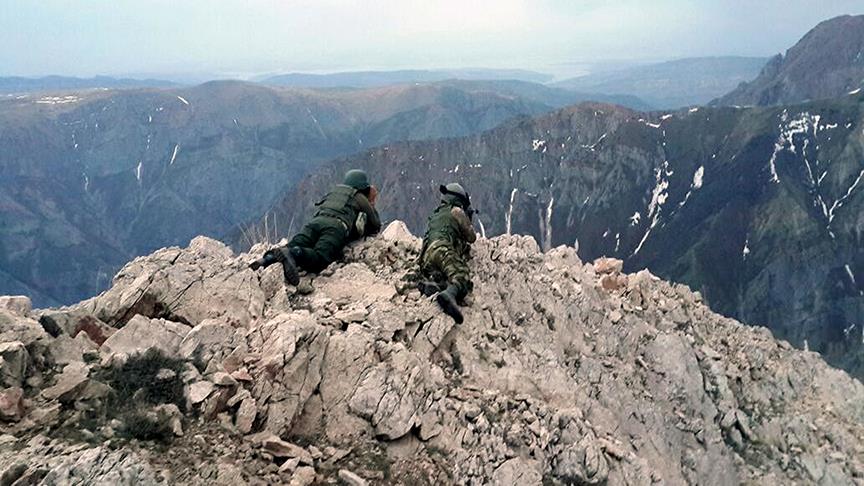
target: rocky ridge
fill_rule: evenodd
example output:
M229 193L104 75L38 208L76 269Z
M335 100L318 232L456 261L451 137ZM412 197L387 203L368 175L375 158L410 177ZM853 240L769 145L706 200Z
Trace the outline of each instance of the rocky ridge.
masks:
M410 280L420 242L396 221L379 237L350 246L343 261L287 290L276 267L257 273L246 268L253 255L236 254L219 242L199 236L186 248L166 248L126 264L105 293L65 309L31 310L27 298L0 298L0 421L0 484L443 484L861 484L864 480L864 385L828 365L815 353L795 350L763 328L751 328L711 312L689 288L663 282L646 271L624 275L619 259L582 263L573 248L562 246L543 253L531 236L502 236L475 243L472 264L476 286L462 326L456 326L415 290Z

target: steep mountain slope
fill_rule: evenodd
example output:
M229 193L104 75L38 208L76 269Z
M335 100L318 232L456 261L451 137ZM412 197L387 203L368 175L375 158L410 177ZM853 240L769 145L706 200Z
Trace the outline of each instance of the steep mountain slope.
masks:
M470 80L514 80L537 83L550 81L553 76L533 71L514 69L442 69L440 70L405 70L383 71L354 71L323 74L291 73L265 77L257 81L265 84L279 86L316 88L342 88L351 87L356 88L379 87L397 84L416 83L428 83L455 79Z
M864 80L864 15L838 17L822 22L805 35L800 41L783 55L779 54L770 60L756 79L740 86L712 103L720 105L769 105L800 102L842 96L861 87Z
M687 284L700 291L715 310L748 323L766 325L797 346L823 351L829 361L864 376L864 132L863 95L836 100L781 108L701 108L666 114L645 114L605 105L585 104L531 119L523 119L484 133L459 139L391 144L328 165L307 178L276 209L280 231L296 230L315 200L349 167L365 168L380 187L379 207L385 219L403 219L414 232L423 230L426 217L437 202L437 184L456 179L465 185L480 211L475 224L488 235L515 233L533 235L545 249L576 242L581 256L589 260L605 254L623 259L627 270L647 268L665 278Z
M756 78L767 59L761 58L735 57L710 57L708 58L690 58L587 75L558 82L554 86L591 94L596 93L607 94L616 93L632 95L644 100L653 107L661 109L671 109L695 105L702 105L730 91L741 83Z
M508 236L478 240L471 265L477 284L463 325L457 326L406 282L419 251L419 242L395 222L381 237L351 247L346 260L313 279L304 294L284 289L278 267L257 274L246 268L253 255L236 255L216 241L197 237L187 249L169 248L131 262L116 276L112 290L72 308L32 312L22 300L1 300L0 332L7 354L24 362L26 371L9 377L1 412L8 423L0 440L0 475L18 483L175 484L492 484L496 485L649 484L857 484L864 475L864 385L829 367L816 354L795 350L763 329L749 328L709 311L689 289L663 282L647 272L619 274L615 260L583 265L572 248L560 247L544 254L530 237Z
M184 243L197 234L222 235L268 208L276 198L317 163L396 139L421 139L463 135L492 127L511 117L548 111L553 107L512 92L498 93L490 86L435 84L385 87L362 90L322 90L278 89L240 82L215 82L192 88L168 90L97 91L58 94L20 95L0 99L0 291L32 294L40 305L72 302L104 289L115 270L129 258L168 244Z
M60 76L48 76L35 78L10 76L11 77L0 77L0 93L16 94L34 92L92 89L100 88L111 89L136 88L154 88L175 86L178 84L170 81L154 79L140 79L118 78L107 76L98 76L91 78L83 78Z

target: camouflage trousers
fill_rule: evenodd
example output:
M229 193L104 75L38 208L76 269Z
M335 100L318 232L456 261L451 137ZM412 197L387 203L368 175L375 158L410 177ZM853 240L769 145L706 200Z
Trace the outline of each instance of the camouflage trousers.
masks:
M470 270L466 259L455 250L447 241L437 240L430 243L423 254L420 264L421 274L435 281L445 281L449 285L454 285L458 290L457 298L461 300L474 289L470 276Z

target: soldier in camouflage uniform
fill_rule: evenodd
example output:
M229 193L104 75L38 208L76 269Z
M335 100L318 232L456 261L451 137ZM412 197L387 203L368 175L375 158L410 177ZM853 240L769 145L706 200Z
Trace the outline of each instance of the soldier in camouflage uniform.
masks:
M343 249L348 243L359 238L375 234L380 231L381 225L378 213L374 206L377 195L377 189L369 184L368 177L364 171L355 169L346 172L343 183L338 185L320 201L315 205L317 209L315 215L290 241L286 247L269 250L264 256L250 265L253 270L278 262L282 262L285 281L293 286L299 283L299 269L315 273L319 272L341 257Z
M473 211L471 208L469 195L459 183L451 183L439 188L443 196L441 202L428 219L428 228L424 237L420 260L420 270L424 277L434 282L443 281L447 287L437 293L436 300L446 314L450 316L458 323L463 323L463 317L459 305L473 288L468 263L470 256L470 245L477 240L472 224ZM421 290L428 293L429 283L421 284Z

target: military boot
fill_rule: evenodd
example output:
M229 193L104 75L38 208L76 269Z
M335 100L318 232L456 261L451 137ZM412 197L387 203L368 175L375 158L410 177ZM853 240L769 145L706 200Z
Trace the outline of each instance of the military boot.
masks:
M249 268L253 270L257 270L260 268L265 268L273 264L280 262L283 258L281 251L277 249L269 250L260 258L256 260L249 264Z
M420 290L421 294L427 297L431 297L444 289L436 282L432 280L425 279L417 283L418 290Z
M294 257L302 251L298 247L293 247L289 249L282 249L281 252L284 258L281 261L283 269L283 274L285 282L296 287L300 282L299 271Z
M464 319L461 311L457 303L457 299L458 291L455 285L449 285L446 289L438 293L436 297L437 302L444 312L444 313L453 318L457 324L461 324Z

